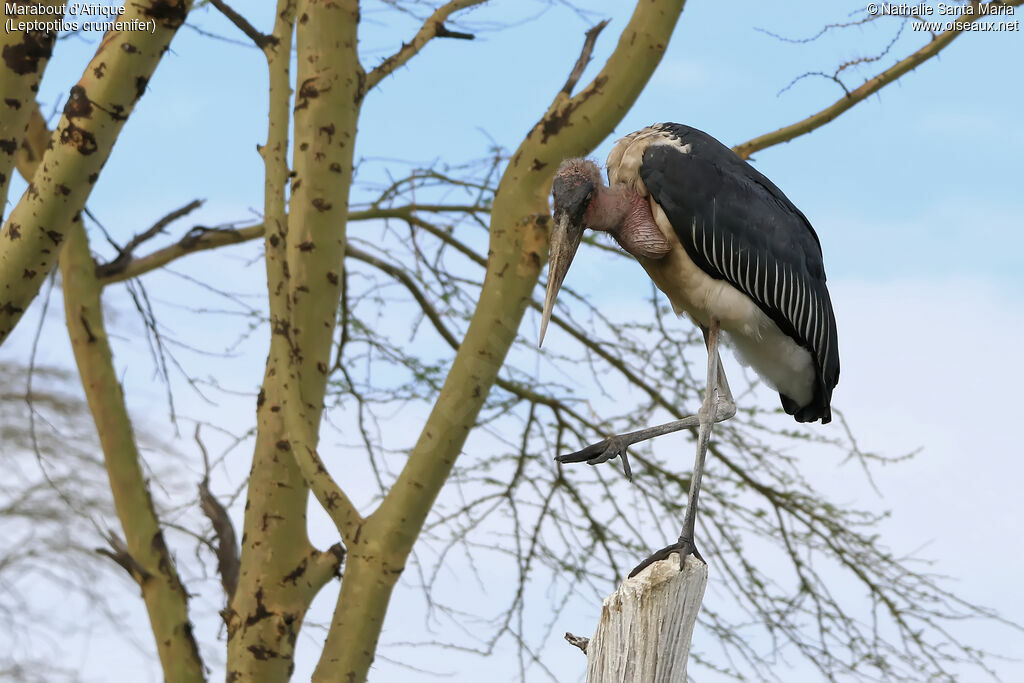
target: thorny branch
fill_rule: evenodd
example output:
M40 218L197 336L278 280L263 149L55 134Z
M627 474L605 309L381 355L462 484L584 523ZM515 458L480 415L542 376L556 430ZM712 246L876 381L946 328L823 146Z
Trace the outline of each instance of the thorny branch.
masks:
M367 73L363 93L372 89L384 78L405 64L422 49L432 38L450 38L472 40L474 36L468 33L452 31L446 28L445 21L456 12L481 4L485 0L451 0L440 7L427 18L417 33L408 43L404 43L398 51Z
M936 36L927 44L912 54L870 79L854 90L847 91L843 97L824 109L802 120L733 147L733 151L737 153L741 158L748 159L755 153L772 146L789 141L808 133L830 122L854 106L926 61L937 55L965 30L960 26ZM995 0L988 4L1018 7L1024 0ZM976 11L972 15L963 17L963 23L968 24L984 16ZM971 2L976 7L981 3ZM841 84L837 78L832 78Z
M263 49L270 45L276 45L279 41L275 36L264 34L256 29L247 19L222 0L210 0L210 3L247 36L255 43L258 48Z
M602 30L607 26L610 20L603 20L588 30L585 35L585 40L580 55L571 72L565 84L560 92L568 96L572 96L572 92L585 70L591 59L593 49L597 39Z
M166 227L176 220L185 216L202 206L203 201L198 199L169 213L160 219L149 228L131 238L125 246L119 249L119 255L111 262L97 266L97 276L102 277L108 275L113 275L124 269L132 259L135 248L163 232Z

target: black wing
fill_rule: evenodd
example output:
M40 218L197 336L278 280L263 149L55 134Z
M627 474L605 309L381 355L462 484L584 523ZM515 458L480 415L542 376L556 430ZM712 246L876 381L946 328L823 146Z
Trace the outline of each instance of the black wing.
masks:
M838 381L840 369L836 323L826 283L820 241L806 218L772 182L711 136L682 124L662 124L663 141L652 141L644 153L640 173L647 190L664 211L688 255L697 266L714 278L726 281L750 297L783 331L813 355L817 372L817 387L811 404L801 407L783 395L783 407L799 421L830 420L831 393Z

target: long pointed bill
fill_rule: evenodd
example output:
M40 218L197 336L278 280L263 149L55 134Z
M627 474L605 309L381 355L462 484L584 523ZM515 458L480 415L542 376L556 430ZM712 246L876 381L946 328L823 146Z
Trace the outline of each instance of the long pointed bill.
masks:
M545 300L542 317L538 347L542 345L546 331L557 295L574 257L580 243L584 230L582 225L574 224L567 213L557 212L551 236L548 280Z

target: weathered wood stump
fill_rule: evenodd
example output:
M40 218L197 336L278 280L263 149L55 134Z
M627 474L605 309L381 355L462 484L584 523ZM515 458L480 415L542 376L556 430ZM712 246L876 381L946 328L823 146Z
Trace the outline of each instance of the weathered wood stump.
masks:
M679 571L678 554L673 554L666 560L654 563L635 577L626 579L616 591L604 600L601 617L594 636L584 645L582 639L569 640L585 649L588 658L587 683L682 683L686 681L686 669L693 630L702 601L708 577L707 565L691 556L686 559L683 571Z

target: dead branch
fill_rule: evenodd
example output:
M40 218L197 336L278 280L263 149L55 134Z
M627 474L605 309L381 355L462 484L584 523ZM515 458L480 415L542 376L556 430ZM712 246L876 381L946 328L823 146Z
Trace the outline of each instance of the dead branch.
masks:
M569 644L578 648L586 655L590 639L585 637L577 636L569 632L564 633L564 638Z
M275 36L264 34L259 31L239 13L222 0L210 0L210 3L247 36L262 50L269 45L276 45L279 41Z
M124 269L132 259L132 255L135 248L159 234L171 223L178 219L187 215L201 206L204 200L197 199L169 213L157 221L148 229L136 235L123 247L119 249L119 255L111 262L97 266L97 276L104 274L114 274Z
M363 90L364 94L373 88L384 78L406 63L421 50L431 40L436 37L443 38L470 39L475 37L471 34L451 31L445 27L444 22L453 14L464 9L477 5L482 4L485 0L452 0L436 10L423 24L412 40L405 44L394 54L387 58L367 74Z
M940 34L919 50L864 83L828 107L802 120L733 147L733 151L744 159L749 159L756 152L781 143L787 142L812 131L830 122L860 102L926 61L937 55L965 30L961 27ZM991 5L1019 6L1024 0L1011 0L1007 2L996 0ZM984 16L976 12L971 15L963 17L963 23L968 24Z
M112 530L108 530L105 536L110 548L96 547L96 552L111 559L124 569L132 578L140 586L151 577L150 573L144 569L132 555L123 540Z
M104 286L136 277L164 266L180 257L197 252L249 241L265 236L265 227L263 223L241 228L214 228L195 226L184 235L178 242L141 257L130 258L115 267L117 260L97 266L96 275ZM485 213L489 211L487 207L463 205L409 205L392 208L374 208L350 211L347 221L354 221L395 218L419 224L413 215L419 211L439 213L449 212L466 213Z
M571 72L565 84L560 92L565 94L571 96L573 90L584 72L586 67L591 60L593 48L600 33L608 24L610 20L605 19L588 30L585 35L585 40L580 55Z
M215 547L219 572L228 603L230 603L237 586L240 562L236 533L228 511L212 493L209 487L210 463L207 450L200 437L200 425L196 424L194 437L202 453L204 465L204 476L198 486L201 509L211 523L216 537Z

